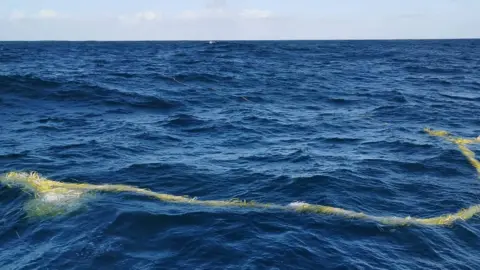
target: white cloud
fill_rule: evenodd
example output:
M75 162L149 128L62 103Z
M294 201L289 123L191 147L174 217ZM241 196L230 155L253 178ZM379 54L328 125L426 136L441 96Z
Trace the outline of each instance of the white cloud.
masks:
M9 16L9 20L13 21L17 21L27 19L43 19L62 18L66 18L66 16L63 16L57 12L51 9L42 9L37 12L32 14L28 14L23 11L17 10L12 11Z
M159 18L159 15L152 11L143 11L145 12L140 12L135 14L135 16L137 19L151 21Z
M26 15L23 11L15 10L10 13L9 18L11 20L20 20L25 18L26 16Z
M160 19L161 18L161 14L157 12L151 11L142 11L131 15L123 15L118 17L119 20L125 23L139 23L143 21L155 21Z
M222 8L209 8L211 9L191 10L187 10L182 12L178 17L181 19L193 20L198 19L213 19L226 18L231 17L232 13Z
M232 10L222 7L214 7L216 8L211 8L195 10L187 10L182 12L177 18L190 20L211 19L227 19L231 20L250 19L262 19L269 18L273 16L273 12L267 10L253 9L247 9L239 11L237 10Z
M272 17L273 13L271 11L265 10L251 9L247 9L240 12L240 16L247 18L267 18Z
M46 19L51 18L55 18L59 16L59 15L56 11L49 9L43 9L39 11L37 15L40 18Z
M228 5L227 4L226 0L212 0L208 1L208 2L206 6L209 8L216 8L214 9L220 8L224 8Z

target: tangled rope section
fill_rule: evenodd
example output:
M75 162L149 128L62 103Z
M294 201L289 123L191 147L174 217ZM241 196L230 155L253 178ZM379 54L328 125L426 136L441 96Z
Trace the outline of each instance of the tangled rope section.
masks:
M454 213L428 218L384 216L376 216L335 207L296 202L285 205L262 203L253 201L233 200L200 200L186 196L180 196L155 192L150 190L128 185L118 185L112 184L96 185L85 183L70 183L54 181L44 178L37 173L9 172L0 178L0 182L11 187L19 187L30 193L34 193L35 199L27 204L27 212L35 216L54 215L64 213L66 209L64 206L80 204L81 199L95 192L129 192L154 198L164 202L190 204L211 207L237 207L252 208L275 209L285 211L297 211L297 212L340 216L345 218L369 220L387 225L401 226L412 225L446 226L460 220L465 221L480 213L480 203ZM480 138L471 139L456 137L445 131L437 131L426 128L425 132L432 136L441 137L455 144L480 175L480 163L475 157L474 153L466 145L480 143Z
M433 136L442 137L448 141L452 142L452 143L456 144L462 153L477 171L480 177L480 163L475 157L475 153L469 149L466 145L473 144L480 144L480 136L474 139L468 139L459 137L455 137L448 132L446 131L435 131L425 127L424 131L428 133L429 135Z

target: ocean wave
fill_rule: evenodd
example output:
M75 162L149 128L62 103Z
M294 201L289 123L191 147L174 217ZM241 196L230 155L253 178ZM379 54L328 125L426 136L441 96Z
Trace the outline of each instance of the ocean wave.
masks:
M322 136L322 137L317 138L327 143L342 144L358 144L365 140L361 138L349 137L326 137Z
M163 142L167 141L172 142L180 142L183 140L180 138L175 136L169 135L164 135L146 131L142 131L136 133L132 135L134 138L143 140L151 142L152 141L159 141Z
M7 76L3 75L0 75L0 94L5 94L18 93L29 94L37 96L34 92L39 88L56 88L61 86L62 84L56 81L43 79L32 75L27 75L23 76L19 75L11 75Z
M480 95L475 93L459 93L442 91L442 92L437 93L441 96L453 99L469 101L480 101Z
M173 77L178 80L185 83L199 82L200 83L213 83L226 82L233 81L234 78L231 76L224 76L215 74L207 73L198 73L190 72L188 73L179 73L174 75Z
M67 144L55 145L49 146L48 150L58 152L65 150L73 150L88 149L93 146L93 147L100 144L97 141L93 140L91 140L91 141L79 143L73 143Z
M20 95L28 98L40 100L48 100L72 102L100 103L106 105L116 105L136 108L159 109L171 109L181 107L183 104L179 101L168 100L157 96L142 94L135 92L129 92L121 91L111 87L106 87L79 82L61 82L50 80L45 80L40 78L29 76L2 76L0 79L0 93L7 95Z
M202 125L206 123L206 122L191 115L185 114L179 114L171 117L166 124L166 125L183 127L190 126Z
M430 85L450 86L454 84L455 83L447 79L437 78L429 78L425 80L424 81L424 82L429 84Z
M24 152L16 153L0 154L0 160L13 160L23 158L29 155L29 151L22 151Z
M329 102L336 105L348 105L357 103L359 101L358 99L350 98L330 97L332 98L327 98L327 102Z
M447 162L433 162L438 160L436 159L429 160L432 162L415 161L390 159L386 158L366 158L356 162L357 165L363 167L368 166L377 167L381 167L391 171L398 174L402 174L406 173L413 174L427 175L448 176L461 175L462 171L458 167Z
M137 76L138 76L138 74L127 72L111 72L113 73L109 73L109 75L117 77L126 78L128 79L133 78Z
M452 75L470 73L466 70L461 68L445 67L431 67L415 65L409 65L404 67L405 70L411 73L418 74L439 74Z
M270 151L267 153L261 155L257 155L245 156L240 159L245 160L256 162L269 162L267 163L284 162L299 163L313 160L313 158L308 152L304 150L299 149L297 150L293 150L288 153L283 153L283 151Z

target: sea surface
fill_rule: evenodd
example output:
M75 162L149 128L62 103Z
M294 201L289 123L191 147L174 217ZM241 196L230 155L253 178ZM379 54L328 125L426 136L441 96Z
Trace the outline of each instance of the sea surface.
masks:
M0 42L0 174L12 171L35 171L55 181L97 184L126 184L174 195L186 195L203 200L226 200L234 198L284 205L297 201L338 207L379 216L428 217L451 213L479 202L480 182L476 172L455 145L424 133L424 127L449 131L458 136L473 138L480 135L480 40L399 41L287 41L105 42ZM102 193L89 200L82 209L65 215L33 218L26 217L24 205L33 195L7 186L0 186L0 269L480 269L480 217L448 226L385 226L373 221L318 214L261 209L174 204L130 193ZM471 149L480 154L480 145L472 145Z

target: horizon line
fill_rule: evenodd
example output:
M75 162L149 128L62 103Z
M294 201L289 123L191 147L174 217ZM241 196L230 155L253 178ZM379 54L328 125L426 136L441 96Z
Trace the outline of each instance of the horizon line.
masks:
M246 41L315 41L424 41L447 40L479 40L480 37L462 37L458 38L358 38L330 39L261 39L113 39L109 40L95 39L33 39L27 39L23 40L19 39L4 40L0 40L0 42L200 42L208 42L210 41L217 42Z

